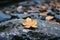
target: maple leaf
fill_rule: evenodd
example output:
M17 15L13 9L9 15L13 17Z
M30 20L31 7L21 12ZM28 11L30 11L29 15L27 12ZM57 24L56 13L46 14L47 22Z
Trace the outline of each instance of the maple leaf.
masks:
M21 23L26 27L24 28L28 28L32 27L33 28L37 28L37 21L35 20L30 19L32 18L28 18L24 21L26 22Z

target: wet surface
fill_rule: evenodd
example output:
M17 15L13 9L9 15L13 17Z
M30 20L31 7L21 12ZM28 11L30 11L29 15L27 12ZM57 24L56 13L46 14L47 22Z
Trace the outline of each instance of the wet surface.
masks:
M56 40L54 39L59 40L60 38L60 25L54 24L52 24L48 22L40 20L36 20L38 21L38 28L36 29L25 29L23 25L21 23L25 20L23 19L16 19L12 20L0 23L0 29L1 27L0 32L1 30L0 35L0 39L3 40L18 40L16 39L21 40L29 40L27 39L32 40ZM48 24L48 25L47 26L47 24Z
M12 5L11 3L11 6L6 7L1 10L0 11L0 40L60 40L60 24L57 24L52 22L52 23L48 21L44 18L46 18L46 16L52 15L56 18L54 18L55 22L57 19L59 23L60 21L60 14L56 14L56 12L49 9L48 10L47 8L48 15L44 14L46 15L40 15L39 17L39 13L41 13L40 9L41 11L40 7L42 6L42 2L39 0L32 0L34 1L29 1L29 3L26 1L17 3ZM22 23L27 17L28 19L28 17L32 19L36 19L37 20L37 24L38 28L36 29L32 29L34 28L31 29L32 28L29 29L24 28L24 25L23 27ZM44 3L43 5L48 6L48 8L49 8L51 7L47 5L49 4ZM38 5L35 5L36 4ZM31 12L31 10L32 10L32 11Z

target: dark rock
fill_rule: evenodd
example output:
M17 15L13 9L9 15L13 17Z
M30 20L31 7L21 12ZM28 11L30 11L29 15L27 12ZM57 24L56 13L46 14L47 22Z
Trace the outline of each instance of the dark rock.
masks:
M14 40L25 40L23 38L18 36L15 36L11 39Z
M55 15L55 18L58 20L60 20L60 17L59 19L60 15Z
M11 16L3 13L4 12L0 11L0 22L8 20L12 17Z
M38 28L36 29L25 29L23 25L21 23L25 20L21 19L16 19L12 20L0 23L0 29L3 30L5 31L1 31L0 32L0 39L4 40L6 39L6 40L10 39L8 40L29 40L27 39L32 40L59 40L60 38L60 25L50 23L46 21L38 20L37 19L38 23ZM3 26L5 25L6 27ZM2 25L2 26L1 27L1 25ZM6 25L7 25L8 26L6 26ZM2 28L3 29L1 29L1 28ZM4 30L4 29L5 29L6 30ZM2 37L2 38L1 39L1 37ZM4 38L5 39L3 39L3 38Z

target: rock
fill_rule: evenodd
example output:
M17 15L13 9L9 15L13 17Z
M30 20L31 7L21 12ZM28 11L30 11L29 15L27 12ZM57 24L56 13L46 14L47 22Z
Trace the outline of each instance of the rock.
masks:
M24 11L20 8L18 8L16 9L18 13L20 13Z
M0 11L0 22L8 20L12 17L11 16L3 13L4 12Z
M19 18L24 19L28 17L33 18L33 20L35 16L38 16L38 13L33 13L29 14L11 14L11 16L17 16Z
M55 15L55 18L59 20L60 20L60 17L59 19L60 15Z
M38 19L43 20L45 20L46 16L42 16L38 17Z
M32 40L56 40L54 39L59 40L60 40L60 25L50 23L46 21L39 20L35 19L38 21L38 26L37 24L38 28L36 29L25 29L23 25L21 23L25 20L23 19L12 19L14 20L10 20L5 22L0 23L0 27L1 30L5 30L4 31L0 31L0 38L1 40L5 40L5 39L8 40L8 39L11 40L18 40L16 39L21 40L29 40L27 39ZM1 29L1 28L5 28L3 29ZM3 26L5 25L6 27ZM7 25L8 26L6 26L6 25ZM3 38L4 38L4 39L3 39Z

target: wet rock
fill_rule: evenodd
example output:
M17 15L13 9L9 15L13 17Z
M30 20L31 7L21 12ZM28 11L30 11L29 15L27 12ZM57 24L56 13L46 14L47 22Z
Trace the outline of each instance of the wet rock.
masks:
M17 12L20 13L24 11L20 8L17 8Z
M0 13L0 22L3 21L9 20L11 17L12 16L4 14L1 10Z
M46 21L38 20L37 19L38 23L38 28L36 29L25 29L23 25L21 23L25 20L23 19L14 19L12 20L0 23L0 29L3 30L5 31L1 31L0 32L0 38L1 40L5 40L5 39L8 40L18 40L16 39L21 40L29 40L27 39L32 40L59 40L60 38L60 25L50 23ZM5 25L6 27L3 26ZM6 26L6 25L7 25L8 26ZM2 28L3 29L1 29L1 28ZM4 30L4 29L5 29L6 30ZM1 37L2 37L2 38L1 39ZM3 39L3 38L4 38L4 39Z
M60 15L55 15L55 18L59 20L60 20L60 17L59 19Z

